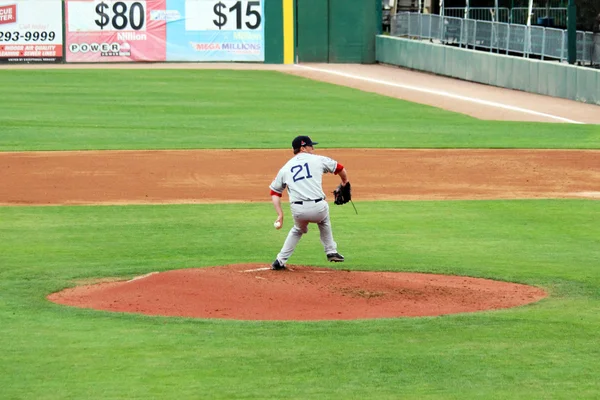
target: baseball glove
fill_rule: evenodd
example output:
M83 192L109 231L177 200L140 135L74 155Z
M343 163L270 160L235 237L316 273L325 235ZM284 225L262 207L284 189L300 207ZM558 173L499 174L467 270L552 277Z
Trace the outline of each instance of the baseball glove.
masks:
M350 182L347 182L346 185L339 184L335 190L333 191L334 197L334 204L338 205L342 205L345 204L351 200L351 186Z

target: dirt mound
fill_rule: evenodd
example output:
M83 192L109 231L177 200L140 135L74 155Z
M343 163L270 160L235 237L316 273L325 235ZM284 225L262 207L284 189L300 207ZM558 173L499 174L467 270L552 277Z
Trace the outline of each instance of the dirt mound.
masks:
M291 266L285 271L272 271L263 265L240 264L207 268L193 268L148 274L128 281L110 282L78 286L48 296L49 300L63 305L117 312L127 312L151 315L248 320L339 320L429 316L507 308L532 303L547 296L541 289L525 285L477 278L414 273L374 272L347 271L303 266Z

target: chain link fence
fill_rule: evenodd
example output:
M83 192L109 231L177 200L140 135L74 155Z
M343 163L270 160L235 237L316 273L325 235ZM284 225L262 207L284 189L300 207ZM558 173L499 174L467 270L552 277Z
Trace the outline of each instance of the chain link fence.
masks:
M392 36L416 38L434 41L439 43L505 54L519 54L527 57L534 56L543 59L566 61L568 56L567 45L567 30L535 26L531 26L462 18L429 14L402 12L392 17L390 32ZM596 50L598 40L592 32L577 31L577 62L583 64L594 65L600 56Z

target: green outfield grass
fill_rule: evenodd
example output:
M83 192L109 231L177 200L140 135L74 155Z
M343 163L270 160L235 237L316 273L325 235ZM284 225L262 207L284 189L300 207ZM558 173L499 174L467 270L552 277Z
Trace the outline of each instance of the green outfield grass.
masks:
M550 296L540 302L512 309L435 317L345 321L295 322L236 321L155 317L70 308L47 302L46 295L86 278L131 277L154 271L244 263L271 263L282 244L290 221L282 232L273 229L274 212L271 204L0 207L0 399L509 399L599 399L600 390L600 201L566 200L363 202L357 199L358 216L350 206L331 207L334 232L347 269L446 273L525 283L545 288ZM325 148L379 147L452 148L600 148L600 126L583 125L487 122L425 106L273 72L186 70L110 70L0 70L0 151L102 149L231 148L288 148L294 134L308 133ZM300 244L290 263L332 267L326 261L314 227Z
M600 125L544 124L536 123L484 121L426 106L270 71L160 70L70 70L0 70L0 103L1 151L42 150L115 149L262 148L285 148L296 134L310 134L325 147L412 147L461 148L482 147L505 148L600 148Z
M271 204L65 207L1 207L0 278L0 371L1 398L79 399L307 398L363 399L368 398L506 398L537 399L560 398L596 398L600 393L599 335L600 329L600 225L600 201L532 200L526 201L357 202L359 216L349 207L331 208L336 239L347 260L342 267L354 270L421 271L493 278L536 285L548 290L551 297L534 304L507 310L436 317L327 322L241 322L140 316L75 309L46 302L47 294L73 284L73 280L96 277L129 277L155 271L245 262L269 264L278 251L286 232L273 230ZM316 232L308 232L290 262L324 267L326 263Z

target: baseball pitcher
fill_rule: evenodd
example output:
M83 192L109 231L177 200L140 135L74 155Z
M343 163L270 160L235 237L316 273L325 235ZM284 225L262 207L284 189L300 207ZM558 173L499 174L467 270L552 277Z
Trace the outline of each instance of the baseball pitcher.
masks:
M334 192L335 198L335 204L344 204L351 199L350 185L346 170L343 165L328 157L313 154L315 143L307 136L298 136L292 142L292 146L295 156L290 159L280 170L270 186L270 192L273 204L278 216L274 226L279 230L283 225L284 216L280 199L285 188L288 192L291 212L295 224L290 230L280 252L271 266L273 270L283 270L296 247L303 234L307 233L309 223L316 223L320 232L320 239L329 262L343 262L344 258L337 250L337 245L333 238L328 205L322 187L322 178L324 173L333 173L341 177L341 183Z

